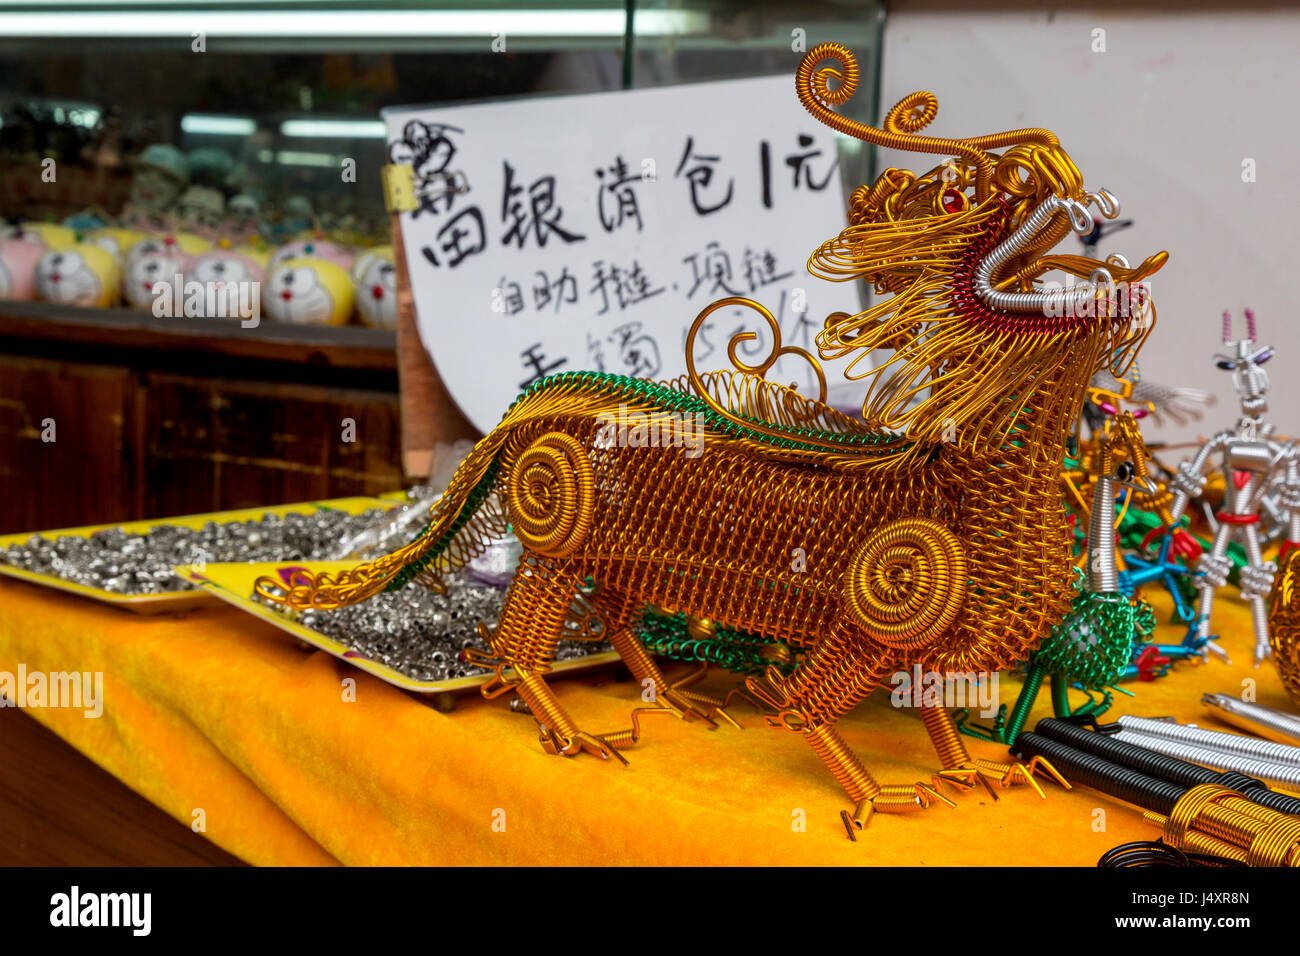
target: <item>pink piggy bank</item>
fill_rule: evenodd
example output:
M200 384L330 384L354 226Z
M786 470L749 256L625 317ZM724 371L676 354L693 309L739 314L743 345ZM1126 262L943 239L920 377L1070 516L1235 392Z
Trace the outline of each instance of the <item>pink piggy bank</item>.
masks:
M47 250L42 243L17 238L0 240L0 299L21 300L33 300L36 296L35 279L36 263Z

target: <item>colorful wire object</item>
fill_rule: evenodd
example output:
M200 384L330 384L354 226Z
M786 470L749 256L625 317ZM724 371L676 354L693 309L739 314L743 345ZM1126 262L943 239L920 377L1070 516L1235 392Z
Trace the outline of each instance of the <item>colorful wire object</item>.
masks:
M1300 706L1300 549L1290 549L1281 561L1280 584L1273 596L1268 619L1269 637L1275 662L1284 685L1292 699Z
M1154 325L1154 310L1145 294L1117 302L1116 284L1138 283L1166 261L1163 252L1137 266L1048 253L1069 231L1093 228L1089 204L1114 217L1119 203L1106 191L1085 192L1082 176L1051 133L1031 128L962 140L917 135L937 114L933 95L915 93L890 111L881 129L857 124L833 111L854 94L859 68L839 44L821 44L803 58L795 93L816 118L863 141L955 158L920 175L894 168L853 194L847 228L814 252L808 268L826 280L868 282L884 299L859 315L831 314L816 340L822 358L853 355L852 376L875 375L860 421L761 377L782 354L813 355L781 345L777 322L762 305L742 299L722 300L700 314L687 337L688 377L666 384L580 371L544 379L525 392L465 460L416 541L392 554L336 575L321 574L287 589L263 579L258 592L294 607L330 608L359 601L415 574L427 580L460 565L509 519L525 551L491 644L496 678L484 693L517 692L529 702L547 751L609 755L636 735L585 733L545 685L562 620L576 590L589 577L599 584L592 600L635 678L656 687L656 707L687 717L727 717L720 703L668 682L638 636L645 605L710 623L739 642L735 662L754 666L751 635L789 648L795 667L776 661L746 682L747 692L772 710L768 720L803 736L857 805L849 821L858 828L873 810L915 810L930 805L938 790L923 784L880 785L841 739L834 724L896 670L989 671L1022 662L1061 619L1070 602L1070 535L1057 475L1090 378L1104 365L1121 375ZM732 305L751 307L777 339L767 360L746 367L730 345L734 371L699 372L689 360L695 336L711 310ZM1010 785L1049 768L971 761L944 710L923 715L942 756L942 778L962 785L984 770ZM627 434L683 427L697 422L702 453L692 457L666 444L628 440ZM1082 282L1052 290L1038 280L1053 268L1081 276ZM877 348L893 352L873 373L865 369Z
M1049 759L1075 781L1145 809L1144 818L1163 828L1163 842L1181 851L1212 856L1252 866L1300 866L1300 820L1260 804L1218 781L1185 785L1122 764L1036 732L1022 732L1018 737L1012 751L1022 755Z

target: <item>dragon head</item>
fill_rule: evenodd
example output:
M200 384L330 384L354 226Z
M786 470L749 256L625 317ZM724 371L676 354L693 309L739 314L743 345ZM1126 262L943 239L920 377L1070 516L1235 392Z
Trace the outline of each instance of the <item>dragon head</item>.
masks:
M854 121L832 109L850 100L860 76L854 56L840 44L823 43L806 54L796 74L796 93L811 114L835 130L880 146L948 157L924 174L892 168L852 193L847 228L812 253L809 271L832 281L866 280L882 300L859 314L832 313L817 339L825 359L856 355L845 373L851 378L875 377L863 406L864 419L920 440L953 440L971 452L1002 442L1012 434L1023 443L1031 424L1025 408L1042 400L1041 384L1068 376L1068 400L1045 418L1075 420L1088 378L1103 367L1122 375L1155 322L1145 280L1165 263L1168 253L1158 252L1134 266L1118 254L1102 259L1051 252L1069 233L1089 234L1098 220L1119 216L1120 202L1105 188L1091 190L1055 135L1044 129L1020 129L972 138L950 139L919 135L937 116L937 100L930 92L911 93L890 110L879 129ZM889 349L894 356L873 367L871 351Z

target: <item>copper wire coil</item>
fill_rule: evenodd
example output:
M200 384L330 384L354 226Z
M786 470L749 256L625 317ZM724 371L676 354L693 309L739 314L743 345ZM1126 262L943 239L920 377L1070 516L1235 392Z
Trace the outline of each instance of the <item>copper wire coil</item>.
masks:
M1287 555L1278 572L1278 582L1272 594L1268 622L1269 635L1274 661L1285 688L1293 701L1300 706L1300 549L1294 549Z
M520 697L525 700L538 723L549 732L553 732L564 747L570 746L575 736L580 732L576 723L554 697L540 676L536 674L523 674L517 687Z
M937 707L921 707L921 715L939 757L941 765L944 769L953 769L969 765L971 758L960 733L951 715L944 709Z
M877 797L881 792L881 787L851 751L832 726L824 724L809 729L805 735L814 750L828 767L850 798L856 801Z
M594 509L594 474L587 451L579 441L571 435L558 431L544 434L519 455L510 472L506 490L507 506L516 535L526 547L541 554L556 558L568 557L585 541L591 529Z
M874 639L894 648L912 650L928 644L952 625L962 607L969 584L965 551L957 537L939 522L926 518L908 518L892 522L872 533L850 560L845 579L845 603L849 612Z
M924 810L924 805L920 799L915 785L907 785L887 784L881 786L879 794L872 799L872 806L874 810L882 812L910 812Z

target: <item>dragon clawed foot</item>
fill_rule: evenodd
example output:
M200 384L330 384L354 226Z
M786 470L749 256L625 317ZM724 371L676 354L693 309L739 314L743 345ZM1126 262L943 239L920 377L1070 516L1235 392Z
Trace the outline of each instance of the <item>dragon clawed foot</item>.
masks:
M852 813L847 810L841 811L841 818L850 839L856 842L856 831L865 830L873 813L910 813L929 809L940 802L954 808L958 805L941 793L937 775L932 783L919 782L911 784L887 784L879 786L879 792L858 802Z
M768 724L773 727L790 726L787 716L797 714L785 685L783 676L774 667L769 667L763 676L747 678L743 690L738 689L731 692L725 700L729 703L733 696L737 696L755 706L763 715Z
M987 787L986 775L996 780L1000 788L1008 789L1014 785L1029 784L1041 798L1046 799L1046 795L1036 778L1039 775L1053 780L1067 790L1073 789L1068 781L1046 760L1039 756L1035 756L1027 763L1020 762L1006 763L978 757L958 770L973 771Z
M660 693L655 701L668 712L684 720L700 720L707 724L712 731L718 729L719 724L715 718L721 718L735 727L740 728L739 724L724 708L724 700L674 687Z
M623 744L634 742L640 730L634 726L633 730L605 735L596 735L581 731L576 731L566 735L539 723L539 738L543 748L547 753L572 757L584 752L606 759L613 758L617 760L625 767L629 766L628 762L616 748L614 742Z

